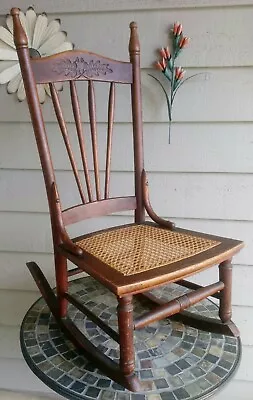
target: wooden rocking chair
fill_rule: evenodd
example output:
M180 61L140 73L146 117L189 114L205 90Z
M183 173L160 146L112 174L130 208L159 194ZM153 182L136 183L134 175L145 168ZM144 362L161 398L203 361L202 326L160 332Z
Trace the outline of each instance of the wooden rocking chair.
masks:
M14 38L20 63L30 113L45 181L51 219L54 250L57 297L53 292L38 266L33 261L27 264L29 269L58 324L73 343L84 351L86 355L103 372L112 379L132 391L149 390L149 384L141 382L135 374L134 330L140 329L155 321L177 314L185 322L201 329L239 336L237 329L231 320L231 295L232 273L231 258L242 248L243 243L239 241L176 228L173 223L162 219L155 214L149 200L148 186L143 159L142 115L140 69L140 50L136 22L131 22L130 27L131 32L129 46L130 62L117 61L86 51L74 50L43 58L30 58L27 39L19 18L19 9L13 8L11 12L14 25ZM118 83L130 86L132 102L132 125L133 131L135 192L133 196L110 198L109 191L110 164L115 102L115 87ZM45 127L36 87L36 83L49 84L54 109L70 161L82 203L62 211L61 203L58 194ZM118 333L74 298L68 291L68 276L85 271L110 290L117 297ZM120 345L120 360L119 364L100 352L80 331L66 315L69 302L85 314ZM98 159L94 86L94 82L109 82L108 119L105 182L104 190L101 194ZM118 226L72 239L68 235L65 227L88 218L102 216L125 210L134 210L134 223L124 226ZM55 83L55 82L69 81L72 108L80 150L87 190L83 189L69 139ZM86 81L88 85L88 105L94 166L95 194L93 193L82 129L80 109L75 81ZM219 312L220 320L201 318L183 310L207 297L212 296L219 299ZM148 290L173 282L193 290L165 304L153 295ZM219 265L219 281L204 287L189 282L183 279L214 265ZM155 309L133 320L133 295L143 295L156 305ZM68 272L67 259L78 267ZM145 222L145 210L149 216L153 222Z

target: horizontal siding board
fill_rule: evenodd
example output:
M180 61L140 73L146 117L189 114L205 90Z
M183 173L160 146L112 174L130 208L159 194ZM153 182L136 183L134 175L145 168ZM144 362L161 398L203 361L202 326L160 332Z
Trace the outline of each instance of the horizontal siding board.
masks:
M1 267L0 280L0 289L11 290L27 290L36 291L37 287L27 267L26 268L26 263L30 261L34 261L38 264L45 274L48 280L52 286L55 286L54 271L54 263L53 254L45 254L17 252L0 252L0 263Z
M217 393L214 398L216 400L240 400L238 399L245 400L252 400L253 384L253 382L251 382L243 380L241 381L234 378L233 377L232 381L228 382L228 384L222 388L222 390Z
M90 14L80 14L63 16L62 20L64 28L68 33L68 37L74 42L77 48L85 48L114 58L128 60L127 46L129 38L129 32L128 25L133 19L138 23L141 48L141 61L142 67L150 67L157 56L155 52L159 48L168 44L168 34L170 26L177 20L182 22L185 34L191 38L189 48L183 52L179 62L187 67L226 66L251 66L253 59L250 51L244 50L251 48L252 27L251 20L252 7L236 8L203 9L181 10L177 9L165 11L164 10L140 11L133 10L122 13L100 13L91 18ZM94 25L100 28L94 30ZM80 35L82 31L84 36Z
M137 10L128 3L129 10L124 12L118 11L114 0L114 12L91 14L86 11L86 1L83 12L61 16L61 7L57 5L56 14L50 17L61 18L63 29L68 32L68 38L75 44L76 48L84 48L117 59L128 60L129 22L135 19L138 23L141 46L141 58L143 67L150 67L157 56L155 51L168 43L168 32L171 24L178 20L183 23L185 34L191 38L189 49L185 50L180 57L180 63L186 67L227 66L253 66L253 56L251 50L251 45L253 28L251 22L252 6L244 7L197 8L193 6L196 1L189 0L187 5L192 4L191 10L178 7L174 10L169 7L167 11L163 9L155 9L154 4L151 11L143 9ZM51 8L43 3L43 11L47 11ZM142 2L135 0L135 6L138 2L140 8L144 8ZM124 5L129 2L121 1ZM168 2L164 0L163 5ZM75 7L73 3L73 12ZM4 17L1 22L4 23Z
M29 368L26 363L24 359L0 358L0 368L1 372L0 377L0 386L2 389L23 392L27 391L31 391L39 393L54 394L54 392L49 388L41 381L37 378Z
M154 173L148 173L151 203L156 211L163 216L170 216L174 218L192 218L253 221L253 213L251 205L251 194L253 190L253 180L251 174L179 173ZM41 171L0 170L0 211L48 212L48 208L42 175ZM81 203L72 172L68 171L57 171L56 178L62 198L63 209ZM133 174L125 172L112 172L111 177L110 197L134 195L134 189ZM101 174L101 181L104 182L104 174ZM83 171L79 175L83 177Z
M246 307L234 306L232 312L232 319L236 324L240 330L240 334L243 344L249 346L253 347L253 338L251 333L253 332L253 308L251 307ZM241 379L243 379L241 374Z
M4 212L0 214L1 225L0 223L0 251L14 251L31 253L35 252L44 253L52 253L52 245L49 216L47 214L25 213L14 213ZM173 218L173 221L180 227L221 236L244 240L247 246L235 256L234 262L237 264L250 265L253 258L253 238L251 233L253 228L253 223L245 221L230 221L212 220L190 219L181 219ZM126 215L115 215L111 216L88 220L70 227L69 230L72 237L88 232L106 228L106 227L119 225L132 222L133 218Z
M29 291L7 290L0 290L0 326L8 326L15 327L20 326L25 315L28 310L31 306L40 296L39 291Z
M52 287L56 286L55 285L54 266L54 258L53 254L48 253L41 254L37 253L15 252L0 252L0 263L1 267L0 280L0 289L9 290L19 290L34 291L38 289L26 265L27 262L32 261L36 262L43 271L47 279ZM68 262L68 266L70 269L76 267L70 262Z
M198 231L221 236L231 238L243 240L246 245L245 248L240 251L234 258L234 262L237 264L250 264L253 256L253 239L251 242L251 236L250 232L253 227L251 227L251 222L245 221L223 221L217 220L185 219L173 219L177 226L187 229Z
M52 253L52 244L50 222L49 215L45 214L27 213L0 213L0 218L1 222L0 227L0 251L16 251L34 253L32 252L47 253ZM85 221L82 223L73 225L69 229L71 236L76 236L99 229L104 229L110 226L124 224L132 221L132 218L128 216L111 216Z
M12 359L23 359L20 347L19 338L19 327L15 326L0 326L0 360L1 358Z
M54 271L54 263L53 254L42 254L21 252L0 252L0 262L1 268L0 289L9 290L28 290L33 291L37 289L37 288L26 266L26 262L30 261L34 261L38 264L45 274L51 286L55 286ZM237 306L249 306L253 307L253 299L251 295L251 284L253 277L253 266L241 265L234 265L233 272L233 280L232 303ZM218 280L218 272L217 268L211 268L191 278L191 280L202 285L207 285ZM73 267L73 263L69 263L69 268Z
M201 69L187 70L187 77L196 74L200 74L186 82L182 88L178 91L173 108L173 120L180 122L225 122L252 121L253 115L252 110L250 106L253 100L252 88L253 90L252 73L251 68L223 68L217 69L207 68ZM149 122L166 122L168 119L168 113L165 99L160 87L155 80L149 76L149 70L144 70L142 76L143 111L144 121ZM154 73L158 77L158 73ZM165 81L165 88L167 83Z
M253 307L253 301L251 293L252 287L251 283L253 276L253 266L237 265L233 265L233 280L232 299L232 303L234 306L238 306ZM190 280L204 286L218 281L218 272L217 268L210 268L190 278ZM1 258L1 252L0 254L0 260Z
M248 346L246 347L247 348L243 347L243 353L241 363L239 368L236 374L236 379L248 381L253 381L253 370L251 366L252 366L253 351L253 346Z
M168 123L145 123L144 130L145 165L148 171L155 172L214 172L253 173L253 123L176 123L172 125L171 144L168 144ZM31 123L0 122L1 141L0 152L0 169L41 169ZM112 171L133 171L132 142L132 135L131 124L115 124L113 138ZM69 170L71 167L66 155L66 151L56 123L47 123L47 132L56 170ZM98 124L98 131L99 157L101 169L104 169L106 141L106 124ZM88 152L89 166L92 167L89 127L84 123L85 136ZM71 141L74 150L78 151L77 139L74 124L68 124ZM77 161L80 169L81 163L79 157Z
M39 0L33 0L33 6L40 12L47 11L47 13L69 13L82 12L86 13L116 11L137 10L148 9L152 10L163 9L168 10L176 8L177 9L185 8L210 7L227 7L252 5L252 0L174 0L132 0L128 1L122 0L117 0L117 3L113 0L86 0L85 3L81 0L77 0L71 5L68 0L62 0L60 4L47 0L43 0L43 7ZM10 9L10 3L6 0L2 0L0 8L0 14L8 13ZM19 0L19 7L23 9L27 8L30 4L28 0Z
M253 116L251 104L253 103L253 84L251 68L223 68L217 69L208 68L188 70L188 75L199 73L201 74L188 81L178 93L173 108L173 121L179 122L253 122ZM166 103L164 95L158 83L147 74L151 73L158 73L151 70L143 70L142 77L143 113L144 122L168 122L168 116ZM6 88L0 86L0 100L1 104L0 117L0 122L30 122L29 115L26 102L19 103L15 95L6 95ZM116 87L116 99L115 122L131 122L130 91L125 84ZM95 88L97 103L97 122L107 122L107 114L108 85L103 83L96 83ZM69 102L68 88L66 86L60 96L64 112L64 116L67 122L73 122L73 116ZM79 81L81 89L79 95L83 121L87 121L87 84ZM46 102L42 107L45 121L52 122L56 121L52 108L51 102L48 98Z

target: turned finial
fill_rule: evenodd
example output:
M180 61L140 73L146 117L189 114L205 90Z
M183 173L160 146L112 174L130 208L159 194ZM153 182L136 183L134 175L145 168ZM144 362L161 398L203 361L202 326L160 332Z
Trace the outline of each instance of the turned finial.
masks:
M137 23L133 21L133 22L130 23L130 32L129 51L130 54L139 54L140 52L140 46L138 34L138 28Z
M19 15L20 13L20 9L18 8L12 8L11 11L11 15L13 19L14 42L16 46L17 50L19 48L26 47L28 46L28 42L27 37L21 23Z

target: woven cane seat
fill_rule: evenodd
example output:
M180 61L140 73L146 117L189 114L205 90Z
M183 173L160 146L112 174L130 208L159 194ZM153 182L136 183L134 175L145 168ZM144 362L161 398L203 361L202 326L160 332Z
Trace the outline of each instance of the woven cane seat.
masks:
M134 275L146 271L161 267L184 259L206 251L220 244L220 241L211 240L201 237L176 232L150 225L132 225L94 234L81 240L76 242L77 246L94 256L112 268L116 270L125 276Z

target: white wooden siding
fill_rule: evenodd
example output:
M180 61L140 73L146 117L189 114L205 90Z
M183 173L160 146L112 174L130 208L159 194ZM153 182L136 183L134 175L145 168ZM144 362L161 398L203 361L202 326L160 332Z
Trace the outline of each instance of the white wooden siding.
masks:
M77 0L73 3L71 3L67 0L62 0L60 6L57 1L53 2L49 0L44 0L42 6L40 0L34 0L33 4L40 13L46 10L51 13L56 12L68 13L83 12L88 13L112 11L139 10L138 9L144 10L146 9L151 10L166 9L164 10L187 8L206 7L210 8L219 6L227 7L252 5L252 0L130 0L126 2L125 0L117 0L117 3L113 0L86 0L85 3L81 0ZM4 14L9 12L11 6L8 0L2 0L0 7L0 13ZM26 8L31 4L26 0L19 0L18 5L22 10Z
M215 399L252 399L253 377L251 362L253 355L253 300L251 285L253 278L253 213L252 209L253 189L253 56L252 50L253 34L252 16L253 0L111 0L64 1L34 0L33 4L39 12L46 10L51 18L60 17L70 40L79 46L108 56L128 60L127 46L130 20L137 20L139 27L142 56L142 82L145 158L146 168L149 173L151 197L155 208L162 217L171 218L179 226L244 240L247 247L235 257L233 297L233 317L241 331L243 346L242 364L234 380ZM53 393L33 375L23 361L18 345L18 328L26 311L39 295L25 265L26 261L35 260L43 269L51 284L54 284L51 234L44 185L27 107L25 103L20 104L14 96L6 95L6 87L0 87L0 349L0 388L45 393L53 397ZM191 37L190 47L182 53L180 61L187 70L187 76L200 73L185 85L178 94L173 113L172 143L168 145L167 111L164 99L159 87L148 74L153 73L152 64L157 56L156 49L167 44L168 24L178 20L183 23L186 35ZM117 99L126 105L117 108L113 147L118 150L112 160L112 193L116 195L123 179L126 183L122 189L124 193L131 193L133 165L130 154L124 151L131 145L131 110L127 109L129 94L126 87L117 87ZM78 195L71 184L69 162L63 154L63 145L48 101L44 106L46 124L60 187L70 182L71 188L64 198L66 205L78 201ZM130 221L129 212L72 226L70 230L72 235ZM104 170L102 156L105 145L106 108L102 109L105 84L95 85L98 104L98 133L102 144L99 150L100 161ZM195 281L204 284L216 279L218 271L214 268L196 276ZM87 94L84 89L80 94L83 121L88 143L87 106ZM69 109L65 114L74 148L78 145L74 135L73 117ZM4 15L10 8L8 0L2 0L0 6L0 24L4 23ZM18 0L18 6L23 9L31 4L26 0ZM67 87L61 95L63 105L67 106ZM17 380L9 379L10 371L17 370Z
M253 122L253 117L252 113L253 91L252 72L250 68L226 68L187 69L189 75L197 73L202 74L186 82L182 89L178 93L175 103L173 113L175 122L193 123L194 122L218 122L222 123L229 122ZM148 74L157 72L150 69L145 69L142 74L143 112L144 122L151 123L156 123L167 122L167 110L163 95L159 86ZM15 120L19 122L30 122L29 114L25 103L19 103L15 96L6 95L5 87L1 87L0 94L0 118L1 122L13 122L13 108L15 105ZM116 100L117 98L115 117L116 122L126 123L131 121L131 111L129 106L130 96L129 88L125 85L118 85L116 89ZM96 83L95 88L97 100L97 118L99 122L103 122L107 121L107 110L106 105L103 99L108 92L108 87L102 83ZM67 121L73 121L73 114L71 108L68 107L69 101L67 86L61 95L61 102L64 108L64 116ZM80 95L80 99L83 121L87 120L87 98L84 83ZM43 107L46 122L52 122L57 121L48 100ZM125 102L125 108L119 105L121 101ZM126 38L123 42L127 43Z

